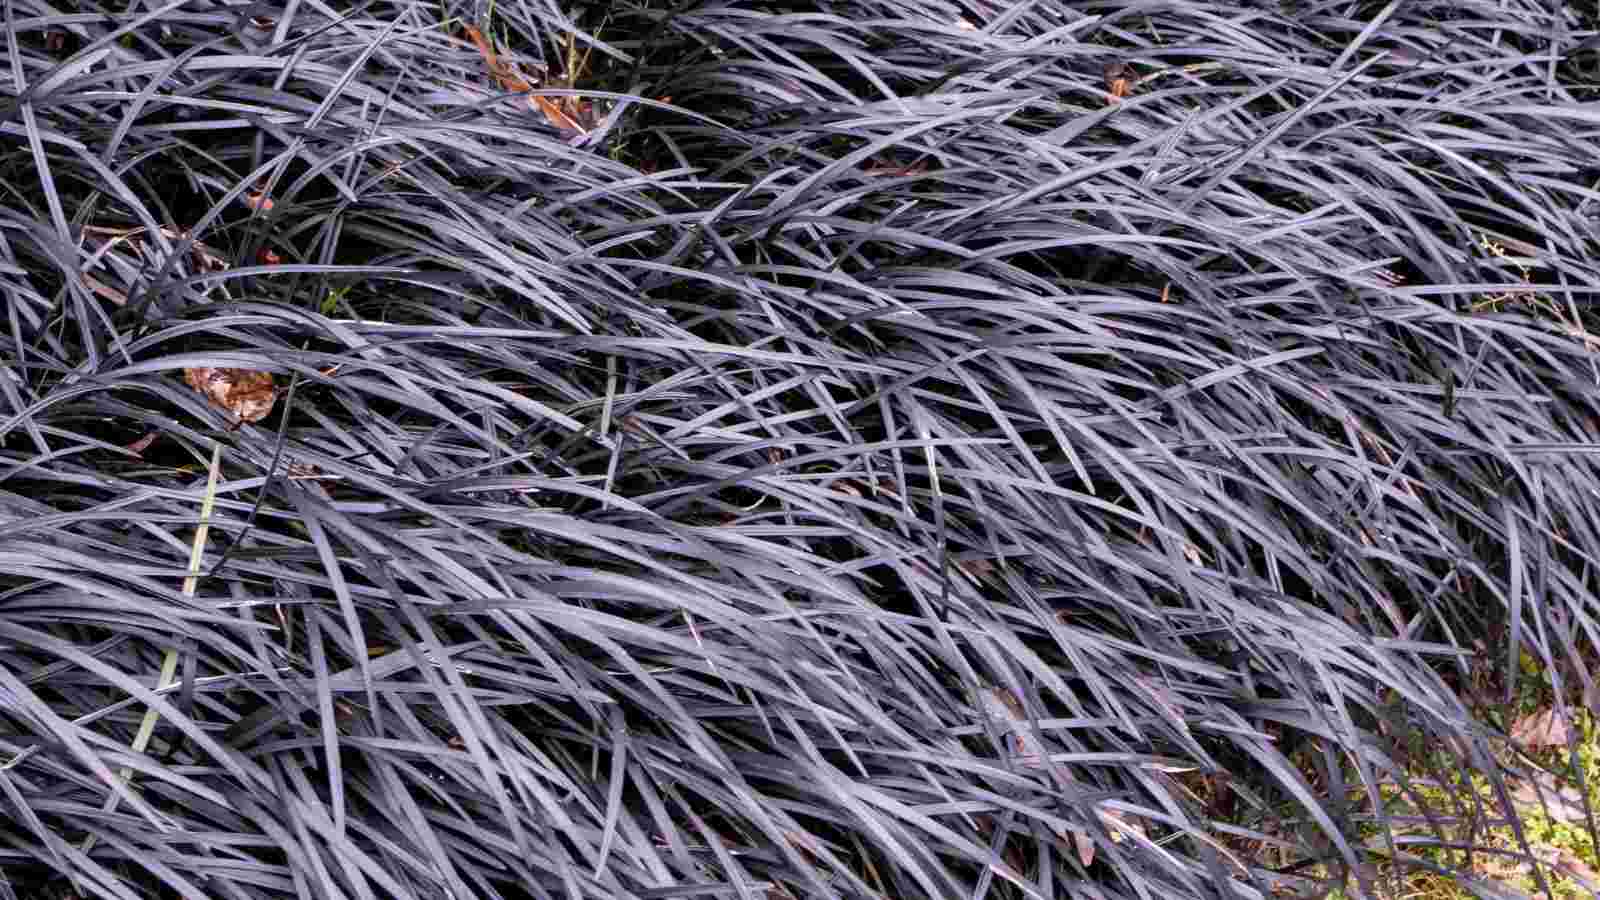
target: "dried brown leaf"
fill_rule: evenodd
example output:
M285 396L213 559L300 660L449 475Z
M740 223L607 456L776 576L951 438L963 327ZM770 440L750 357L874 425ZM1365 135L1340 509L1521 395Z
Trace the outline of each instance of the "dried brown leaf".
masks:
M1548 771L1531 771L1529 778L1512 778L1511 797L1515 806L1524 813L1541 810L1557 822L1577 822L1586 820L1585 799L1581 791L1571 786L1563 786L1559 779Z
M117 228L87 225L82 228L83 239L93 250L86 262L86 267L98 265L102 257L112 252L124 252L147 261L152 251L148 228ZM191 231L162 226L159 232L170 242L190 241L189 252L201 271L214 272L229 269L229 262L217 250L200 241L191 241Z
M236 425L259 421L270 413L276 401L276 388L272 373L239 368L221 368L198 367L184 369L184 380L194 389L207 397L212 404L232 414Z
M1570 727L1565 717L1561 716L1551 707L1520 718L1513 725L1510 735L1513 741L1527 748L1560 746L1564 747L1568 745L1570 733Z
M1074 841L1078 856L1081 864L1086 867L1093 863L1095 856L1096 846L1091 836L1083 829L1073 828L1073 835Z
M1600 874L1575 853L1568 849L1562 848L1558 851L1556 865L1565 870L1568 874L1589 882L1600 882Z
M152 430L130 444L126 445L125 449L136 455L140 455L151 446L160 433L156 430Z
M592 125L593 116L592 105L571 96L548 98L536 95L530 98L545 117L548 122L568 137L587 134ZM586 128L582 123L586 121L592 123Z
M86 252L80 275L80 282L93 293L119 306L128 303L128 293L124 286L109 283L90 273L100 269L110 272L113 282L118 278L117 271L144 270L164 264L167 258L158 247L159 241L152 240L150 230L142 227L127 228L84 225L80 232L82 247ZM162 226L159 234L172 243L188 242L188 255L200 272L217 272L229 269L229 261L206 243L192 240L191 231ZM135 276L134 283L138 284L143 276ZM108 262L112 257L117 260L116 266Z
M127 293L111 287L86 274L81 274L80 278L83 284L93 293L119 306L127 305Z
M1011 746L1022 764L1037 767L1043 764L1041 749L1028 733L1029 721L1026 711L1020 699L1010 690L996 686L981 688L977 694L979 704L987 715L996 721L1006 723L1011 734Z
M956 565L975 579L983 579L995 573L995 566L990 560L982 558L971 558L973 559L957 560Z
M541 113L547 121L565 136L583 135L593 128L596 118L592 104L573 96L551 98L535 95L528 98L530 105ZM490 74L503 90L519 93L530 93L535 87L511 65L500 58L495 49L477 27L468 25L463 28L466 35L475 45L483 57Z
M1181 701L1177 694L1156 679L1140 676L1133 676L1132 681L1152 702L1152 706L1170 723L1179 730L1185 733L1189 731L1181 706Z
M1108 90L1111 96L1108 102L1114 103L1130 94L1133 86L1137 82L1139 77L1132 67L1122 62L1109 62L1104 67L1104 76Z
M531 85L525 80L509 65L500 60L497 53L479 29L472 25L466 25L463 30L467 36L476 46L483 57L491 75L504 90L516 92L525 92L531 90Z
M1114 841L1121 842L1130 832L1145 837L1147 833L1143 824L1131 818L1121 811L1102 807L1097 809L1097 814L1108 829Z
M907 165L903 165L895 161L892 156L885 155L869 160L862 170L863 174L871 176L882 176L899 177L925 173L928 169L927 159L919 159Z

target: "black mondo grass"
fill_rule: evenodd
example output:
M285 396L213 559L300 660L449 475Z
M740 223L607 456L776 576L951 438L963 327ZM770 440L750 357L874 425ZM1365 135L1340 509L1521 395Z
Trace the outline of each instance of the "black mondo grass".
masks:
M1485 898L1509 895L1473 870L1487 849L1465 822L1509 822L1541 891L1552 889L1509 794L1530 761L1507 748L1505 711L1521 677L1594 703L1600 522L1595 294L1600 37L1593 12L1540 2L664 2L43 4L7 3L0 142L0 898L1059 898L1390 896L1406 872L1432 870ZM184 383L186 369L271 373L277 402L261 421L239 421ZM465 27L475 26L547 101L593 113L570 124L496 79ZM1471 704L1468 685L1485 669L1505 673L1502 695Z

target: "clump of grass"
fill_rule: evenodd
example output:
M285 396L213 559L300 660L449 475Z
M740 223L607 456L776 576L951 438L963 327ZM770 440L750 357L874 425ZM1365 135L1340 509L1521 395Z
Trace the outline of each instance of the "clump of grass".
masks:
M1483 894L1464 852L1502 838L1457 827L1471 814L1517 821L1516 853L1545 838L1511 803L1502 731L1469 686L1489 669L1506 704L1529 682L1593 688L1598 382L1586 302L1595 289L1590 23L1541 3L1017 4L918 2L425 6L402 4L138 7L82 1L70 13L23 1L9 7L0 162L0 560L0 894L63 886L97 897L1260 897L1318 890L1379 897L1424 869ZM240 425L182 382L197 366L272 372L286 388L267 420ZM194 512L220 441L210 568L185 593ZM147 746L135 741L168 651L177 675ZM1451 813L1400 818L1395 791ZM467 23L492 36L493 62L461 32Z

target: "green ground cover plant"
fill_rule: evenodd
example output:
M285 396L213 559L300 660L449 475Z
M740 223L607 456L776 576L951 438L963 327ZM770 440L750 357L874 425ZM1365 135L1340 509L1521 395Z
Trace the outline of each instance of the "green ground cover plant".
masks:
M1600 286L1600 30L1589 4L1404 0L751 2L16 0L6 5L0 110L0 898L737 898L741 900L1590 896L1596 885L1600 373L1591 300Z

